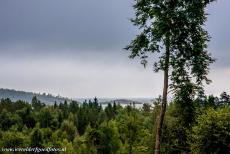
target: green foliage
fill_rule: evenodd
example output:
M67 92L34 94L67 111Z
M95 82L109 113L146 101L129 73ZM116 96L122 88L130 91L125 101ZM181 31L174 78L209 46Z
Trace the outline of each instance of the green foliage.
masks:
M164 136L163 134L162 141L162 145L161 149L162 153L168 153L166 154L175 153L188 153L190 149L189 150L189 146L187 142L188 141L187 137L190 127L185 125L187 116L185 116L186 114L185 110L181 108L180 104L179 104L176 102L171 102L168 108L165 119L165 124L163 128Z
M114 118L116 114L117 110L116 112L116 105L114 102L113 107L110 102L106 108L105 107L105 112L108 120L110 120Z
M115 104L109 105L103 109L96 100L81 104L65 103L57 107L47 105L37 110L32 109L32 105L27 103L22 106L18 107L18 104L9 100L1 100L0 105L5 108L1 109L0 118L0 147L49 147L66 148L66 153L73 154L149 154L154 152L154 139L156 135L156 122L160 109L161 96L151 105L144 105L143 108L136 108L130 105L124 107ZM168 107L165 119L165 124L163 128L162 144L161 149L162 153L225 153L229 151L229 131L230 112L228 103L222 102L228 102L227 93L219 97L209 96L204 96L194 100L181 97L189 94L184 91L179 98L174 100ZM176 101L188 101L193 106L192 110L186 109L186 105L182 107L183 103L179 103ZM11 112L15 104L18 108L15 112ZM63 115L65 111L67 115ZM185 100L180 100L182 98Z
M62 143L62 147L65 147L67 149L65 153L68 154L74 154L74 150L73 147L72 142L70 142L66 139L64 139Z
M34 110L39 110L45 106L45 104L44 103L40 103L42 102L36 98L38 97L34 96L33 95L32 102L31 103Z
M52 127L51 124L54 118L53 119L53 114L51 112L53 111L49 108L42 108L39 113L38 116L39 121L41 129L42 128Z
M120 137L119 134L116 122L114 121L108 121L110 122L105 122L100 125L99 130L101 131L100 135L100 143L98 147L98 153L105 154L112 154L117 153L121 145L121 142L119 138Z
M198 153L196 154L203 153L216 153L220 154L225 153L229 153L230 151L230 143L229 145L230 137L230 107L228 106L229 107L222 108L215 110L211 108L207 109L203 114L199 116L197 120L197 124L194 125L192 129L191 140L190 145L191 143L191 148L193 153Z
M43 136L42 132L38 127L38 125L33 131L31 134L30 143L31 147L44 147L42 146L43 142Z
M98 103L96 98L95 98L93 103L90 99L88 103L84 102L79 110L79 113L77 117L78 118L77 120L78 124L77 125L80 136L81 135L83 134L87 126L90 124L90 126L95 127L96 127L105 119L100 119L103 118L102 113L102 109L100 105Z
M164 0L159 1L135 0L134 8L135 10L135 17L131 20L135 26L139 27L141 31L139 35L135 38L132 41L126 48L126 49L131 51L130 58L140 57L142 64L146 65L147 63L148 54L153 53L163 52L167 43L166 39L169 39L170 53L170 62L168 66L172 68L170 74L173 88L177 89L186 82L191 81L190 78L195 77L195 82L201 85L203 80L209 82L206 76L208 72L209 64L215 61L210 56L206 50L209 39L208 33L203 28L204 23L207 19L205 11L205 7L214 0L204 1L200 1L194 0L190 1L178 0L177 1L173 0L172 1ZM163 54L159 57L159 61L155 63L155 70L165 70L165 54Z
M69 141L73 141L74 138L77 133L77 131L76 127L75 127L73 122L66 120L62 122L61 126L60 130L61 128L62 133L66 133L67 136L66 136Z
M149 113L151 110L151 105L146 103L144 103L142 108L144 112Z
M16 147L23 147L27 146L26 143L26 139L25 135L20 132L17 132L7 131L3 133L2 134L2 135L0 139L1 139L0 143L1 147L9 148Z
M223 92L222 94L221 92L220 99L221 104L219 105L230 105L230 95L229 95L225 92Z
M3 130L7 130L12 126L18 123L18 124L22 122L21 121L22 119L16 114L14 114L6 111L8 110L4 109L3 109L0 115L0 128Z
M19 110L16 111L16 114L19 115L22 120L23 125L24 125L29 128L33 128L35 126L36 122L35 118L32 113L31 108L32 107L24 107L23 109Z

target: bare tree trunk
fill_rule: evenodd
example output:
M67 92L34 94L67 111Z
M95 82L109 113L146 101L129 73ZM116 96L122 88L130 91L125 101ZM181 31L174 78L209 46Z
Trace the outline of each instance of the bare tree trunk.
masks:
M166 110L167 101L168 85L168 76L169 64L170 48L169 50L170 46L170 42L169 37L166 37L166 51L164 69L164 78L163 95L161 107L160 114L159 118L157 122L157 131L156 135L155 150L155 154L160 154L161 135L162 134L161 132L163 124L165 114Z

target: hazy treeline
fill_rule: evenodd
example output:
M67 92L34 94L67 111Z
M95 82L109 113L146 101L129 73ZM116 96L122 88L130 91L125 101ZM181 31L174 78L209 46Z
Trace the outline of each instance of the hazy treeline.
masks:
M0 88L0 99L5 98L9 98L13 101L22 100L27 102L31 102L31 101L33 97L34 96L35 96L41 101L47 104L53 104L56 100L56 102L60 102L64 103L65 100L70 101L70 99L59 96L54 96L51 94L44 93L40 94L42 93L37 93L21 91L16 90L12 89L6 89Z
M103 109L96 98L92 101L88 101L81 104L75 101L51 105L47 105L43 103L34 96L32 102L28 103L23 101L19 101L13 102L9 99L2 99L0 103L0 148L15 147L58 147L56 148L66 147L66 153L87 154L149 154L154 152L154 145L156 129L156 123L159 113L161 98L156 99L152 105L144 104L142 108L137 110L132 104L125 107L115 104L109 104ZM161 149L162 153L218 153L230 153L230 96L224 92L218 97L201 95L189 103L183 104L179 103L175 100L168 105L163 130L162 144Z

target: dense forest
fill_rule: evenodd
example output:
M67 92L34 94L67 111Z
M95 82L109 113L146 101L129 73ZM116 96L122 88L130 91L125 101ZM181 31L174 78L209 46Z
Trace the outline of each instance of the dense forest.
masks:
M1 152L8 150L14 151L17 148L40 148L44 150L52 148L60 148L68 154L134 154L146 154L154 153L154 144L156 132L156 123L159 113L161 97L155 100L152 104L143 104L143 108L136 108L134 103L124 107L115 103L109 104L103 109L97 98L81 103L74 101L51 105L46 105L34 96L31 103L25 102L20 100L13 102L9 99L1 99L0 106L0 142ZM222 154L226 153L230 153L230 97L225 91L218 97L201 95L189 103L182 104L178 103L176 99L169 103L165 118L161 148L161 153L218 153ZM54 150L53 153L60 153ZM43 151L40 153L47 153Z

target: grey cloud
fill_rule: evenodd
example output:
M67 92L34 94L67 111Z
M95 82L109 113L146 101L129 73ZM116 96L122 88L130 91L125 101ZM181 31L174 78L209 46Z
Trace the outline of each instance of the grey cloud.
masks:
M212 66L213 68L217 68L218 69L230 67L230 59L229 61L230 55L230 42L229 44L230 38L230 28L229 30L230 24L230 20L228 20L228 17L230 13L229 7L230 5L230 1L228 0L218 0L210 5L207 10L207 11L210 15L208 16L208 20L206 24L207 29L211 37L211 41L209 43L209 50L212 54L214 58L218 59L217 60Z
M121 50L127 45L137 32L137 28L133 26L127 19L135 16L132 7L133 0L64 0L41 0L37 1L25 0L16 1L10 0L2 0L0 3L0 52L10 54L18 52L27 54L30 53L37 55L44 55L46 56L53 53L59 53L74 54L87 51L94 52L98 51L105 52L122 52ZM230 5L230 1L226 0L220 0L213 3L208 7L207 12L210 13L206 27L212 38L209 47L209 49L216 58L221 60L221 62L217 61L214 65L223 67L230 66L230 62L228 62L230 44L228 42L230 39L230 20L227 20L227 16L230 12L228 8ZM18 46L25 48L25 50L15 50L11 48Z
M11 1L4 0L0 2L0 18L1 22L0 27L0 45L23 44L30 44L54 48L92 49L96 50L116 48L123 48L128 42L134 34L135 30L130 25L128 18L132 17L133 13L131 7L131 1L117 0L101 0L97 1L93 0L69 0L65 1L61 0L45 0L33 1L29 0Z

